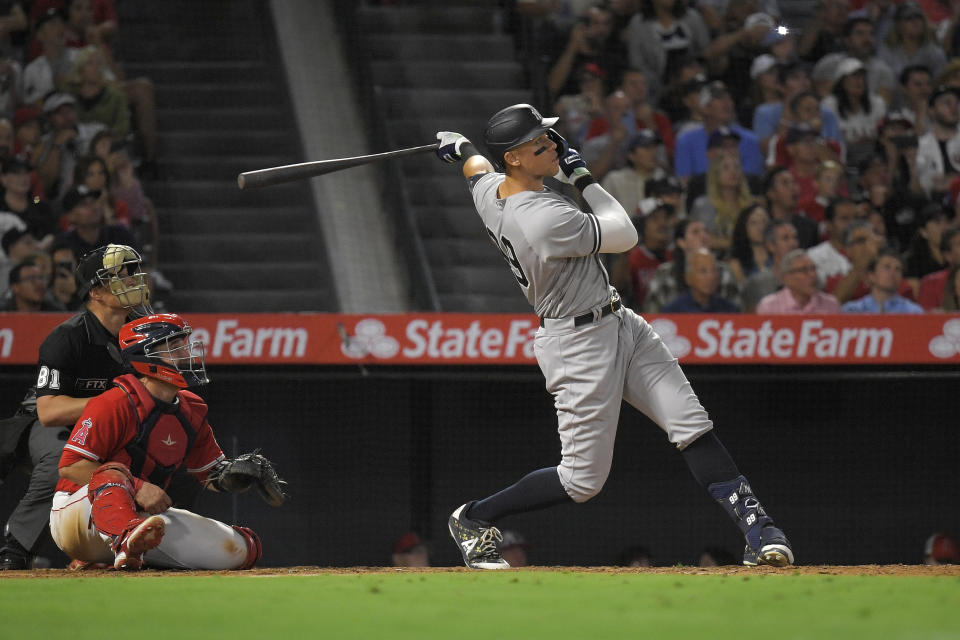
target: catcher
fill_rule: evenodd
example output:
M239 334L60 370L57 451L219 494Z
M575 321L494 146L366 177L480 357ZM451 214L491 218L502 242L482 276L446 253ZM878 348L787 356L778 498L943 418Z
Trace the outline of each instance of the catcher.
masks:
M280 480L270 462L256 452L227 461L206 419L207 407L200 397L184 389L207 383L202 342L188 342L192 328L176 314L154 314L126 323L118 333L124 366L135 373L116 377L113 388L90 400L72 430L58 465L60 477L50 516L50 530L57 545L71 557L90 563L104 563L123 570L136 570L147 564L156 567L217 570L251 568L262 553L258 536L250 528L228 525L174 507L165 490L174 472L183 465L209 490L240 492L253 487L273 507L284 503L286 482Z

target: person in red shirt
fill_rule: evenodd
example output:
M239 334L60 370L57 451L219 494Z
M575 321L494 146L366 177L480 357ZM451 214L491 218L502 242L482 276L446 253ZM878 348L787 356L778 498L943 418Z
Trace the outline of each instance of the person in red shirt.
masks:
M941 308L944 297L945 289L951 269L960 266L960 225L954 225L947 228L942 234L940 248L943 256L948 265L947 268L925 275L920 282L918 298L918 303L926 310Z
M642 309L648 293L649 284L660 265L671 260L674 252L670 249L673 207L660 199L650 197L640 202L637 212L641 218L635 221L641 239L639 244L629 251L621 255L611 270L611 282L625 298L625 303L637 310Z
M83 562L111 564L115 569L134 570L147 563L160 567L220 570L250 568L261 555L261 545L256 533L245 527L231 526L174 507L166 491L174 472L182 466L211 490L224 490L220 482L224 468L229 466L207 420L207 406L201 398L185 388L207 383L202 342L187 342L193 329L176 314L154 314L128 322L120 329L119 342L125 367L136 372L115 378L114 387L89 401L71 433L59 462L60 477L49 521L54 541L68 555ZM164 537L166 529L176 530L176 535Z

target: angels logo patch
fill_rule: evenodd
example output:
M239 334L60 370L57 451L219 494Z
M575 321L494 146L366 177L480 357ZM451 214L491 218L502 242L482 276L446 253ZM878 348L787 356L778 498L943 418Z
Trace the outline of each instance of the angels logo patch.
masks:
M71 439L71 442L74 442L82 446L85 445L85 441L89 432L93 425L92 418L89 417L81 422L80 428L76 430L76 432Z

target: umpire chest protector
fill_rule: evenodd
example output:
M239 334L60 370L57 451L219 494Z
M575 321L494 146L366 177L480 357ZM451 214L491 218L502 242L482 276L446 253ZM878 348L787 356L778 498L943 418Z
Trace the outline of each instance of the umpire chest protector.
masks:
M160 487L165 488L176 469L180 467L192 448L205 418L205 405L194 406L190 393L179 392L175 403L167 403L152 397L135 375L128 374L114 379L114 384L124 392L136 417L136 434L123 448L130 458L129 468L135 477L141 477Z

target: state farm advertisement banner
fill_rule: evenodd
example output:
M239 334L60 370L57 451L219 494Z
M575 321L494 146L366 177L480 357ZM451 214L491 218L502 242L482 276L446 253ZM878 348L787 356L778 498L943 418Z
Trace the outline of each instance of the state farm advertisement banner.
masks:
M194 328L194 336L205 343L208 363L232 365L308 364L471 365L534 364L533 340L538 328L537 318L525 315L436 313L385 315L294 314L197 314L183 314ZM933 314L924 316L865 315L801 316L724 315L662 315L647 318L673 353L685 364L960 364L960 316ZM0 314L0 364L36 364L38 346L49 332L69 316L60 314Z

